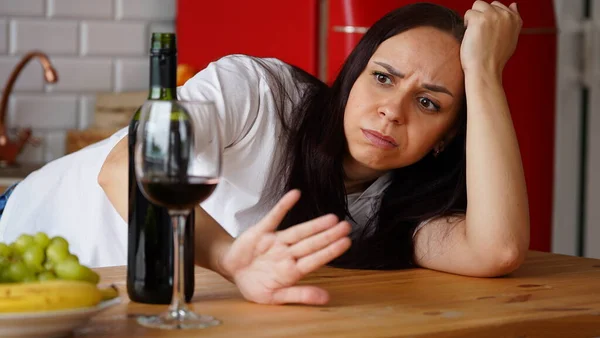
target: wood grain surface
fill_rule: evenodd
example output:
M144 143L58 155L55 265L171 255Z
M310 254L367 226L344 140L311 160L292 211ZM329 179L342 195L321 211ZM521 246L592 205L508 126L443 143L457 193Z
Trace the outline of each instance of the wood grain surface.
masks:
M530 251L525 263L513 274L499 278L471 278L422 269L391 271L373 271L324 268L312 274L302 282L321 286L331 293L331 302L325 306L304 306L298 305L272 306L249 303L242 298L235 286L213 272L196 268L196 288L192 306L195 311L215 316L222 321L222 325L202 330L165 331L147 329L138 325L135 316L162 312L167 306L132 303L126 298L125 267L100 268L101 284L116 284L121 290L122 303L96 316L84 327L74 332L73 337L328 337L559 337L600 337L600 260L582 258Z

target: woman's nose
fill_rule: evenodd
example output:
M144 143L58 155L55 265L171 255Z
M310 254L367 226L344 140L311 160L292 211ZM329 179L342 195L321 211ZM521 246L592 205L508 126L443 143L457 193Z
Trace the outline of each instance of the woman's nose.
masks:
M390 122L396 124L406 124L406 114L403 108L402 100L391 100L383 104L378 107L378 112L381 117L386 119Z

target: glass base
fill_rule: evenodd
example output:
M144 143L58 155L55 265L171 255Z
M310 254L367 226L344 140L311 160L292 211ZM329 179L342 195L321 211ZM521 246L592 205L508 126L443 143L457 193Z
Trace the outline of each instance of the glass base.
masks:
M186 309L179 310L171 310L156 316L141 316L137 318L137 322L141 325L149 328L168 329L174 330L183 329L201 329L210 327L220 325L220 321L211 316L197 314Z

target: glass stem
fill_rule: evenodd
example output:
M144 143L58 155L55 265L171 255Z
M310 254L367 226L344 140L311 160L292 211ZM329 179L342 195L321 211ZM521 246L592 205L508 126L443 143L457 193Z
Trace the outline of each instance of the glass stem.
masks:
M185 280L184 276L185 272L184 267L184 239L186 222L186 218L190 211L179 210L177 211L169 211L170 217L171 215L174 234L173 239L174 237L173 286L173 293L170 307L170 311L174 311L177 312L178 316L183 316L182 312L187 310L184 298L184 286Z

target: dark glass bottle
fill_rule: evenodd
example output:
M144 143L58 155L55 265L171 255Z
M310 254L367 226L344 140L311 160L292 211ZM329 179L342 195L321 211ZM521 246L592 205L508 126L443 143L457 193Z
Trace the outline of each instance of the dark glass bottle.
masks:
M127 288L129 298L135 302L158 304L169 304L173 293L173 262L174 248L173 231L171 219L166 208L158 206L147 200L138 187L135 176L133 154L140 114L140 108L134 115L129 126L129 199L128 214L129 220L128 243ZM150 51L150 87L148 99L157 100L177 100L176 77L177 58L175 33L153 33ZM188 217L185 229L185 253L184 257L185 285L184 290L186 302L190 301L193 295L194 287L194 211Z

